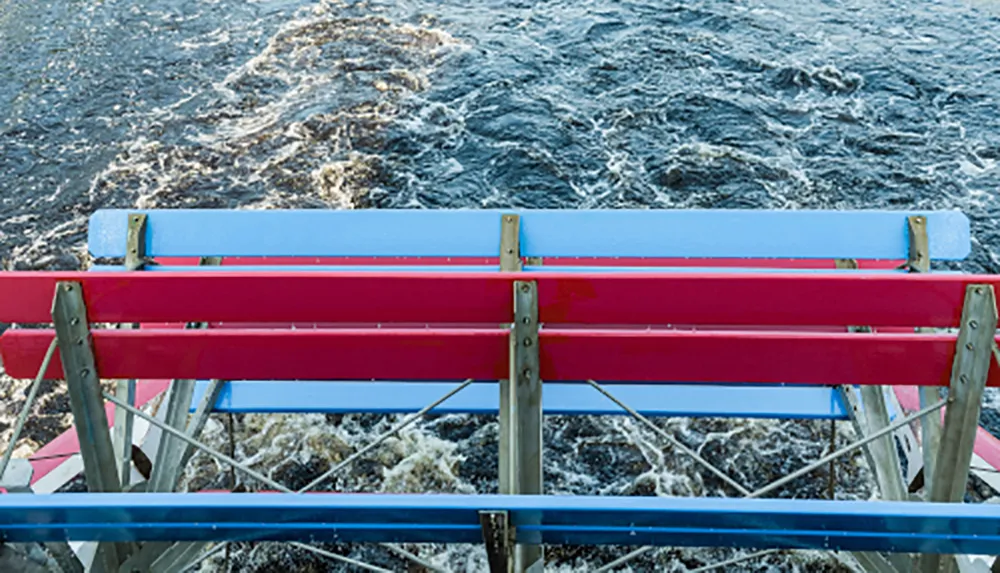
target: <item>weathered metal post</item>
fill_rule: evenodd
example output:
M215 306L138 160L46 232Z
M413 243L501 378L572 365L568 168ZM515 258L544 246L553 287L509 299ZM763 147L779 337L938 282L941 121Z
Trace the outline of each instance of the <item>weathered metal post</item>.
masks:
M511 470L516 482L514 494L539 495L543 493L542 440L542 382L539 376L539 333L537 283L533 281L514 281L514 300L515 322L511 334L511 379L515 381L512 394L514 429L514 453ZM518 545L516 565L517 571L540 572L544 565L543 551L541 545ZM537 520L540 525L540 516L527 517L527 525Z
M929 490L929 501L959 503L964 498L977 430L982 398L992 358L998 318L994 289L988 285L968 285L966 291L961 322L949 388L949 402L946 408L940 443L937 449ZM956 569L955 557L942 555L924 555L921 560L921 570L925 573L951 572Z
M100 383L93 352L86 308L81 285L75 282L57 282L52 309L52 315L72 412L88 487L90 492L113 493L120 492L121 488ZM96 562L107 571L116 571L123 560L128 557L131 550L127 543L103 543L98 544Z
M907 220L908 242L908 254L907 267L911 273L926 273L930 271L930 252L929 239L927 231L927 219L923 216L910 216ZM922 419L921 424L921 443L923 459L923 466L924 492L929 493L933 486L933 477L935 473L936 455L939 448L942 428L940 418L936 416L929 416ZM922 408L939 400L941 395L938 387L921 387L919 391L919 403ZM929 329L918 328L917 332L933 332Z
M513 430L511 425L513 404L511 400L512 391L510 379L499 380L500 397L499 402L499 493L504 494L515 493L513 487L514 479L511 474L512 468L511 458L516 454L512 451L511 436ZM516 272L521 270L520 247L519 248L520 220L517 214L504 214L501 218L500 267L501 272Z

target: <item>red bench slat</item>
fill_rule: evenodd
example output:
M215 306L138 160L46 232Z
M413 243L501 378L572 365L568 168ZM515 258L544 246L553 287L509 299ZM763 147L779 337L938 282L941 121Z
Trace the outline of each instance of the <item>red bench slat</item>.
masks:
M594 379L608 381L742 382L838 384L947 385L957 337L946 334L873 334L774 332L704 332L543 329L540 342L541 377L548 381ZM508 333L501 329L343 329L283 331L269 330L100 330L94 332L95 353L100 374L106 378L207 378L260 380L331 379L436 380L474 378L487 381L508 376ZM54 334L52 330L11 330L0 337L0 350L9 375L21 378L33 377ZM60 361L54 359L47 376L61 378ZM995 363L990 378L991 386L1000 383Z
M248 272L216 271L164 273L60 273L20 272L0 273L0 322L50 322L51 297L57 280L82 281L91 322L175 322L194 321L255 323L265 322L442 323L503 323L511 321L513 280L538 281L540 318L545 323L616 324L779 325L783 326L844 325L947 327L957 325L967 283L1000 284L1000 277L979 275L932 275L828 273L633 273L623 274L557 273L412 273Z

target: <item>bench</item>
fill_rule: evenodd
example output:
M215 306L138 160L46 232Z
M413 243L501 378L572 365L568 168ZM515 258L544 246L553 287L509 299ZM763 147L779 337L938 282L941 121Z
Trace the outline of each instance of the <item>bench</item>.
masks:
M904 212L626 211L512 211L518 217L517 254L529 264L520 268L533 272L642 272L652 267L697 272L700 266L780 270L789 267L812 270L833 269L832 259L857 259L863 268L892 268L908 258L909 245ZM211 256L223 257L222 267L151 265L145 270L215 270L236 267L245 270L332 270L350 271L383 270L449 271L498 270L503 211L263 211L166 210L146 212L144 255L152 259ZM828 388L798 388L792 391L752 386L724 393L678 385L651 392L637 385L619 390L636 399L643 415L846 419L849 415L838 393ZM325 385L303 384L294 386L233 381L224 385L215 407L218 412L300 412L311 411L364 413L415 412L426 404L428 396L441 394L440 383L408 384L390 405L364 384ZM959 212L927 213L927 230L935 259L954 260L966 257L970 245L968 220ZM125 257L129 228L127 211L109 210L93 214L88 234L90 253L99 258ZM585 385L562 387L545 396L545 411L554 414L622 413ZM480 385L466 390L451 405L435 412L493 413L499 407L497 394ZM193 411L208 385L201 382L196 389ZM116 266L96 266L95 270L114 270ZM259 409L266 395L267 410ZM543 258L544 265L531 265Z
M301 411L316 388L345 399L344 411L367 403L370 411L417 411L416 398L387 404L376 392L345 392L379 380L425 398L448 381L517 378L512 401L541 396L539 379L546 381L543 408L573 414L615 411L596 403L596 379L619 398L689 393L693 387L712 403L726 395L789 396L790 406L731 403L729 415L843 417L831 404L837 395L825 384L955 386L959 373L973 388L947 407L952 418L969 418L984 384L1000 385L1000 372L983 352L994 335L996 318L988 318L997 277L954 274L907 274L890 271L911 256L905 213L729 213L703 214L698 245L668 242L682 236L677 212L637 212L632 226L622 212L578 212L574 228L589 239L575 242L544 230L568 220L564 213L523 213L514 218L520 232L505 233L506 213L430 212L428 222L400 227L414 213L356 213L363 226L341 213L285 212L150 212L133 257L155 257L223 256L223 268L176 265L168 272L130 272L109 266L85 273L0 273L0 321L51 323L54 291L60 351L44 375L69 378L71 392L90 387L90 400L101 400L95 377L231 380L230 409L237 390L260 399L259 388L295 390L301 398L282 401L281 411ZM892 503L867 509L881 530L858 533L842 518L820 535L786 536L787 529L816 527L810 516L848 506L809 506L805 516L765 522L745 537L707 500L555 500L538 494L519 497L421 496L445 504L464 504L465 516L506 511L523 545L557 542L709 544L779 547L835 547L819 540L858 538L839 547L855 550L953 552L970 548L955 541L887 543L884 529L901 522ZM146 531L141 539L185 540L189 524L142 512L165 503L210 508L214 498L158 493L135 503L109 493L86 502L142 526L109 526L105 541ZM706 267L708 260L670 260L670 256L808 257L805 237L818 237L812 257L860 258L863 271L818 271L819 259L797 260L793 271ZM10 329L0 339L5 367L12 376L33 377L56 333L50 329ZM928 214L927 235L939 258L961 258L968 252L968 223L960 214ZM933 520L954 507L920 503L905 533L922 532L932 537L1000 516L1000 512L947 514L958 521ZM91 224L91 250L98 258L128 255L129 247L101 246L106 238L130 235L127 223L102 211ZM407 522L428 525L432 508L411 506L412 498L388 496L386 510L372 513L383 529ZM781 230L798 241L763 238L770 251L749 245L736 234L720 251L710 239L713 231ZM493 385L471 385L468 401L444 406L455 411L504 411ZM537 483L518 482L520 493L540 493L540 449L533 450L529 446L511 454ZM207 323L208 329L96 329L81 337L79 328L102 323ZM642 407L665 415L718 413L719 404L680 406L663 399ZM254 497L268 523L280 524L288 494ZM470 241L439 240L437 246L403 239L423 230L474 233ZM960 333L848 332L849 326L955 328L965 324ZM222 526L214 539L262 539L283 528L277 525L267 531ZM313 264L300 267L269 233L280 228ZM51 504L45 515L53 524L80 514L81 508ZM769 508L759 500L726 500L726 506L741 515ZM0 519L35 534L4 499ZM558 522L560 512L605 525L591 530ZM444 526L436 541L469 540L467 529ZM984 325L972 350L963 350L971 335L964 312ZM610 266L607 236L623 233L613 253L632 258ZM950 448L946 466L959 474L965 446ZM342 496L307 496L332 512ZM669 249L638 234L660 228ZM113 472L91 488L115 492ZM510 267L514 259L544 257L544 264ZM323 222L345 233L316 235L314 229ZM484 248L488 241L501 253L499 269ZM364 260L362 269L335 258L352 254ZM552 216L536 235L528 228L543 215ZM514 336L532 351L511 350L511 322ZM87 427L99 440L107 419ZM343 495L343 503L364 503L369 496ZM86 473L102 473L96 451ZM685 516L670 528L661 527L668 515ZM694 526L717 530L714 534L683 533ZM772 261L725 260L729 264L778 264ZM290 537L305 538L309 529L290 527ZM361 238L377 246L356 255ZM411 257L447 257L453 248L452 260L415 260ZM94 539L96 529L84 527L79 535ZM650 516L649 527L636 525L641 515ZM862 235L879 245L852 243ZM551 531L551 536L531 537L531 531ZM937 497L954 502L951 489ZM286 221L275 228L267 216ZM93 403L89 415L104 415ZM953 487L957 476L939 482ZM73 357L65 371L62 355Z

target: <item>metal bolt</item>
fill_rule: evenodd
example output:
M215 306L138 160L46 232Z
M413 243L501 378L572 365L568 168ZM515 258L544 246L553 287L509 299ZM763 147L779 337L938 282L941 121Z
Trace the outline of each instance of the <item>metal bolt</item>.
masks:
M969 323L969 327L972 329L976 329L978 326L978 322L975 320L971 320Z
M531 321L530 317L526 317L528 316L522 318L522 323L526 325L530 324L531 322Z
M514 250L509 248L508 250L507 248L507 254L513 254L514 252Z
M73 285L71 284L65 284L64 286L64 290L68 292L71 292L73 289Z
M91 371L87 368L83 368L80 372L81 376L85 377L89 376L90 372Z
M79 338L75 341L78 346L82 346L84 343L84 342L83 338Z
M966 374L965 376L964 374L960 376L960 382L964 384L968 382L968 378Z
M532 346L533 343L531 338L526 338L525 340L524 338L523 344L525 347L529 347Z
M137 254L137 248L133 248L129 250L134 254Z
M80 321L79 318L75 317L73 317L72 319L71 317L70 324L73 326L79 325Z
M925 222L925 218L922 216L918 216L914 218L916 224L922 224Z
M526 293L530 292L530 287L527 283L523 283L520 288L523 293Z
M531 376L532 372L529 368L525 368L522 373L523 378L528 378Z
M965 348L970 351L974 350L974 345L970 342L965 345Z
M508 223L513 223L513 217L509 215L505 217L505 222Z
M975 293L980 295L984 292L982 287L978 287L975 289Z

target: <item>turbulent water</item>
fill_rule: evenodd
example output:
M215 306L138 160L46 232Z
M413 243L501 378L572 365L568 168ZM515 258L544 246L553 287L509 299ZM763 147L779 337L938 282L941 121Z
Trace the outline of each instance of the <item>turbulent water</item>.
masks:
M85 263L85 217L103 207L315 207L320 208L515 207L959 208L973 218L974 252L965 270L1000 272L1000 200L995 191L1000 185L1000 7L991 1L761 0L680 2L584 0L413 0L358 2L287 0L0 0L0 254L7 269L76 268ZM546 488L553 493L735 495L645 429L623 418L587 419L552 418L546 427ZM324 490L486 492L495 490L497 428L493 419L446 415L415 426L324 486ZM395 422L392 418L313 416L244 416L236 419L236 454L290 487L302 486ZM752 489L807 463L828 448L828 423L666 420L662 426ZM340 571L344 566L279 544L240 545L203 565L205 571ZM759 558L728 570L765 571L852 571L848 556L804 552ZM56 384L49 384L19 452L25 454L67 426L67 401ZM634 561L633 571L684 571L734 555L730 550L662 549ZM588 571L624 553L622 548L553 549L548 552L552 571ZM412 547L449 571L483 571L486 564L481 547ZM870 497L869 473L858 457L838 465L838 498ZM188 472L188 488L227 486L227 476L210 459L198 457ZM326 547L396 571L407 563L380 548ZM0 426L6 441L11 419L24 401L23 385L5 381ZM821 471L782 490L781 496L823 497L828 475ZM207 430L212 444L228 446L222 418ZM995 430L1000 399L992 395L983 416Z

